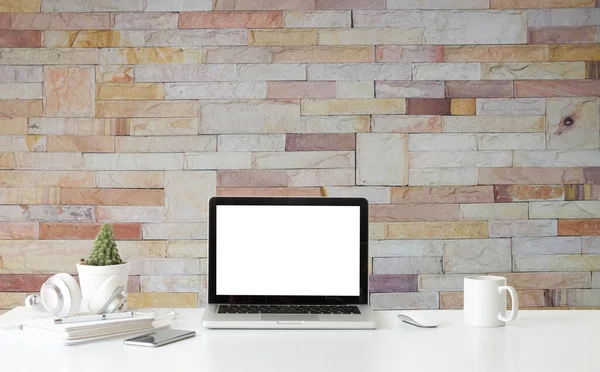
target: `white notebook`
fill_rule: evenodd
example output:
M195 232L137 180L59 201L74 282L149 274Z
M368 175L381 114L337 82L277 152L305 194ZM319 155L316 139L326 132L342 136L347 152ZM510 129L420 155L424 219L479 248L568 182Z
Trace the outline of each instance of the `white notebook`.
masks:
M154 318L145 316L135 316L131 318L75 323L61 324L53 324L54 317L42 319L31 320L23 324L23 331L29 332L48 337L70 340L107 335L118 333L152 328Z
M171 321L161 321L157 322L151 317L137 316L133 318L109 320L83 323L59 324L53 324L54 316L21 306L14 309L0 316L0 333L22 338L55 344L66 345L74 345L112 337L141 335L159 329L168 328ZM111 322L107 325L103 325L99 328L89 324L99 322ZM115 322L125 320L129 323L118 323L118 329L110 324ZM69 330L65 330L67 326Z

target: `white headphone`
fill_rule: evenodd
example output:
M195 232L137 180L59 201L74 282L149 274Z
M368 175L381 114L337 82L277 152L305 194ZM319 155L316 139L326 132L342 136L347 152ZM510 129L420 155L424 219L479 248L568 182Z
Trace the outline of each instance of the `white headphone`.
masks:
M64 273L60 273L49 278L42 286L39 294L30 295L26 299L25 303L27 307L38 308L41 306L48 312L60 317L66 317L74 315L80 311L82 300L81 291L76 281L71 275ZM89 312L96 314L112 313L121 310L126 310L128 295L126 288L126 284L121 281L118 276L115 275L108 278L94 293L89 301L88 308Z

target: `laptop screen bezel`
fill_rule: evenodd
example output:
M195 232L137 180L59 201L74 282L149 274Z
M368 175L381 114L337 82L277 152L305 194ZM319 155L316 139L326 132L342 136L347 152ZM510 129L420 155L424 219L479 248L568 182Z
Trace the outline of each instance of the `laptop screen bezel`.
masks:
M208 304L268 304L272 305L281 304L291 305L310 304L319 305L368 304L368 202L365 198L343 197L228 197L214 196L209 201L208 248ZM217 209L219 205L243 205L257 206L280 205L287 206L291 205L308 206L360 206L360 252L360 281L359 296L267 296L261 295L253 296L217 295L216 291L217 283L217 237L216 233Z

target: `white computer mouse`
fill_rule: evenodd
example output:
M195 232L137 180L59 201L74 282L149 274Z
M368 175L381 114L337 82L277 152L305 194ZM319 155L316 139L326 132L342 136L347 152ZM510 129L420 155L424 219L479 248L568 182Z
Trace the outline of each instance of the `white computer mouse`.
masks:
M422 313L411 313L410 315L404 314L399 314L398 317L400 319L404 322L418 327L425 328L433 328L438 327L440 323L438 319L432 316Z

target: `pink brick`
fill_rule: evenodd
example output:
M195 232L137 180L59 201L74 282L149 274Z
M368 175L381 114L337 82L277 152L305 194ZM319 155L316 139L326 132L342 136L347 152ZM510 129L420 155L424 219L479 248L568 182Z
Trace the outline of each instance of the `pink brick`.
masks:
M514 86L515 97L549 97L590 96L597 96L600 91L600 80L524 80L522 81L515 81Z
M382 293L405 292L417 292L418 274L384 274L382 275L369 275L369 291L372 293Z
M48 275L18 274L13 275L0 275L0 292L38 292L41 286L51 275Z
M576 43L595 43L598 30L598 27L594 26L581 26L577 27L555 27L533 28L528 31L528 44L553 44Z
M42 46L42 35L41 31L26 31L6 30L2 30L0 33L0 47L5 48L34 48Z
M355 151L355 133L334 133L332 134L287 134L285 151Z
M39 230L39 235L42 240L84 240L95 239L103 224L98 223L42 223ZM142 231L141 224L137 223L112 223L115 239L120 240L141 240L142 236Z
M376 46L376 61L379 62L444 62L444 47L432 45L433 46Z
M513 81L445 81L446 98L498 98L513 97Z
M354 10L359 9L385 9L386 5L386 0L316 0L316 9L350 9Z
M39 233L39 223L19 222L0 222L0 240L23 240L38 239Z
M460 219L459 208L459 204L392 204L388 205L382 204L374 204L369 207L370 222L385 222L408 221L414 222L431 221L455 221Z
M10 26L11 29L27 30L66 30L89 29L110 29L109 13L15 13L10 16L11 21Z
M206 12L181 12L179 15L179 28L184 29L207 28L279 28L283 27L283 11L208 11Z
M479 184L557 184L578 184L585 183L584 173L582 168L561 168L557 167L555 168L479 168Z
M282 170L217 170L217 186L238 187L242 187L265 186L269 187L276 186L287 186L288 183L286 171Z
M270 81L268 84L267 98L335 98L336 94L336 86L335 82L284 82Z
M0 13L0 30L9 29L10 27L10 14L8 13Z
M416 204L421 203L494 203L494 194L492 186L466 186L464 187L393 187L391 190L391 199L392 203L412 203Z
M213 0L213 10L306 10L315 9L315 0Z
M128 278L127 291L130 293L139 293L140 291L140 276L135 275L137 276L129 276Z

